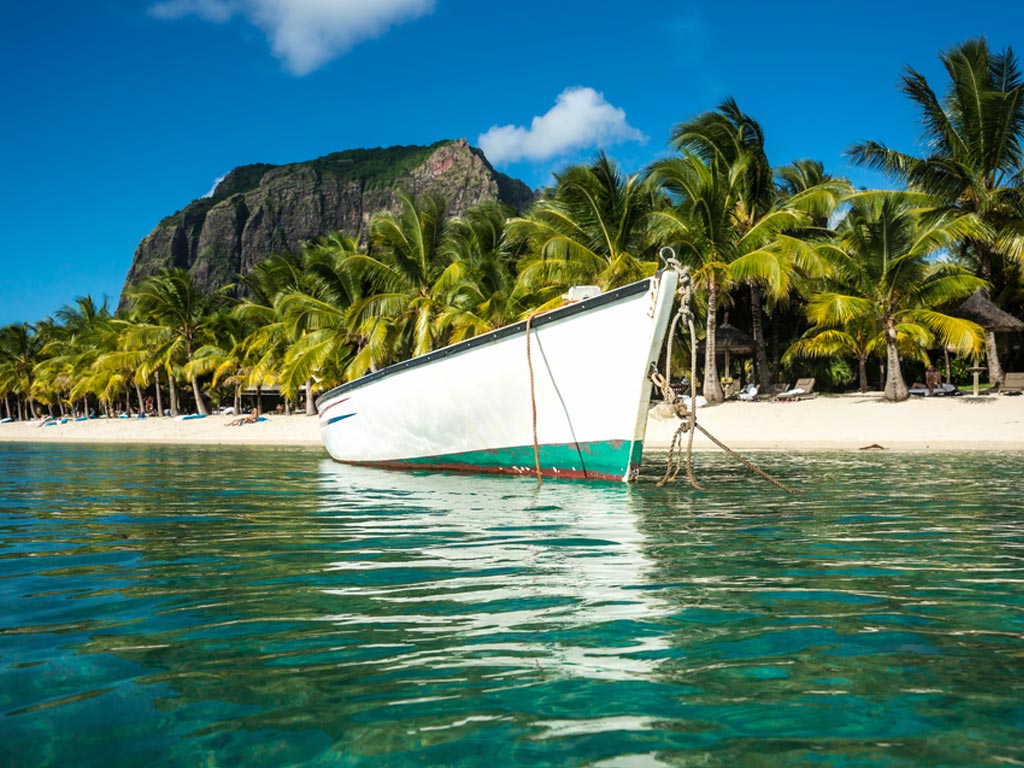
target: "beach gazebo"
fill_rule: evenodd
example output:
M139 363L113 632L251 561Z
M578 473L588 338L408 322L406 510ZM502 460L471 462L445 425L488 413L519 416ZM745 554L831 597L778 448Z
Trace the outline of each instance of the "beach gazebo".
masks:
M755 343L753 338L731 324L727 320L716 328L715 334L716 340L716 353L724 354L724 372L729 375L731 359L731 354L750 355L755 351ZM701 342L698 348L701 354L706 347L706 340Z
M1024 322L1001 309L992 302L980 291L976 291L955 309L950 314L955 317L969 320L979 325L989 333L1005 332L1019 332L1024 331ZM993 343L987 346L994 351L995 347L993 338ZM991 374L991 361L988 369ZM975 362L975 368L979 367Z

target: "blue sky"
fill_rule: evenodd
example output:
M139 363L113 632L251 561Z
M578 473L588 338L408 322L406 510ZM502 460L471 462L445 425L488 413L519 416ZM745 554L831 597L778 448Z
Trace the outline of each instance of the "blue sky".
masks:
M16 0L5 9L0 36L0 71L3 77L0 141L6 152L0 196L0 324L40 320L84 294L116 303L136 245L162 218L210 191L216 179L238 164L295 162L349 148L417 144L462 137L489 150L496 167L536 187L569 162L588 160L602 147L629 172L664 154L671 127L732 97L765 128L769 157L777 166L806 156L822 160L829 171L868 186L881 184L879 177L848 166L842 152L855 142L872 138L914 152L920 132L915 113L897 85L906 64L926 74L936 90L946 87L937 53L968 38L985 35L995 50L1021 43L1012 34L1024 28L1024 4L978 0L968 6L946 0L865 1L854 4L634 0L628 3L556 0L491 3L462 0L100 0L31 4Z

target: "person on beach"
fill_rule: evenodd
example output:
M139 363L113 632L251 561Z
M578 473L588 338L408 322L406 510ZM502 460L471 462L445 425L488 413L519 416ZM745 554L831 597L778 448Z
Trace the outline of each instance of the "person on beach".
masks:
M925 376L925 384L928 390L928 396L934 396L936 388L941 387L941 374L937 371L933 365L928 365Z
M256 422L259 418L258 409L253 408L250 414L239 418L227 423L226 426L237 426Z

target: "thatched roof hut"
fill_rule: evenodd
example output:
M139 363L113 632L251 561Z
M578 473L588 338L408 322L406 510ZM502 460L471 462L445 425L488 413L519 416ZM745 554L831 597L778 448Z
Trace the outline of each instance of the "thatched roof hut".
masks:
M724 354L724 372L728 375L731 362L731 354L750 355L755 351L755 343L753 338L726 321L716 327L715 334L715 340L716 354ZM703 354L706 347L706 340L702 340L698 346L698 353Z
M724 322L716 328L716 347L718 351L743 354L751 354L755 349L755 343L753 338L731 324Z
M1019 332L1024 331L1024 322L999 308L978 290L949 314L953 316L969 320L978 324L987 330L997 332Z

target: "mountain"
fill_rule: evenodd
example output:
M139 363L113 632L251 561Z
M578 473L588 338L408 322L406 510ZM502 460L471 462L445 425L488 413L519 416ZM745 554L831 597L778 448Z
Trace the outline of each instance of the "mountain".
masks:
M218 183L211 196L199 199L161 222L139 243L125 281L120 304L124 304L125 291L142 279L170 266L190 270L199 286L208 292L232 282L275 251L295 250L305 242L331 231L363 235L371 214L382 209L397 210L397 190L403 189L413 194L437 193L450 201L450 211L457 216L473 205L488 200L499 200L521 211L533 200L533 193L526 184L496 171L479 150L462 139L430 145L347 150L309 161L285 165L255 164L235 168Z

